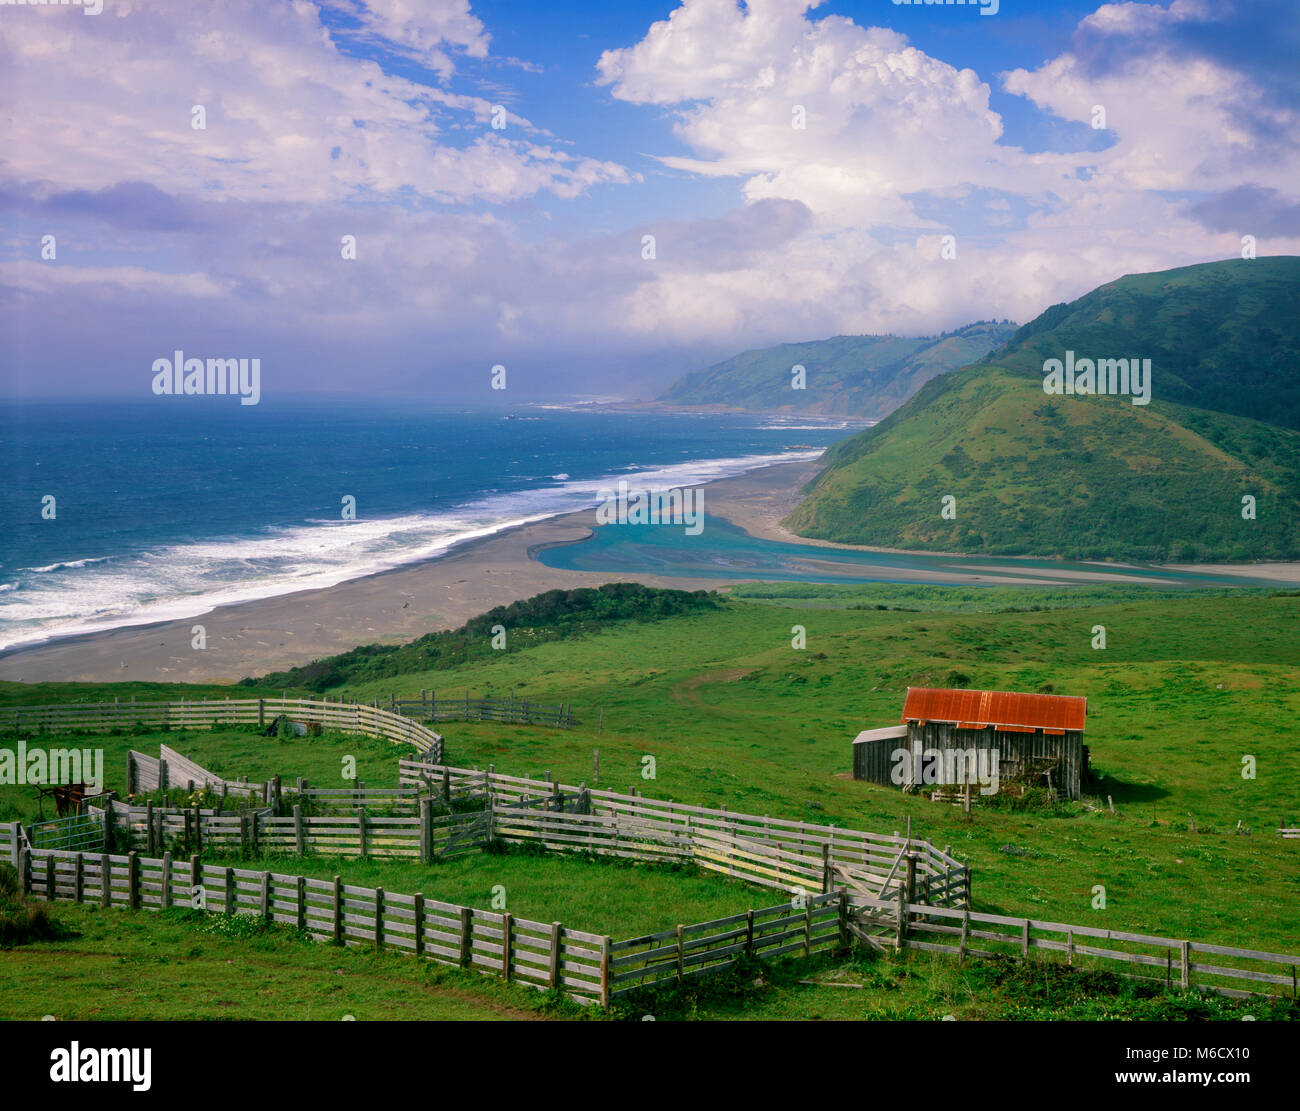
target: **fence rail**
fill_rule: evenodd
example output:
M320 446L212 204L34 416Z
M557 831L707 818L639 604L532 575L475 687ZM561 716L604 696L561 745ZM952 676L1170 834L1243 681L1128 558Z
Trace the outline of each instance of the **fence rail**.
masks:
M465 698L436 698L434 692L421 691L420 699L398 699L392 694L387 705L390 711L429 722L454 720L469 721L487 721L568 728L579 723L568 704L541 704L518 699L470 698L467 691Z
M1193 987L1233 997L1246 997L1262 993L1228 985L1243 982L1271 985L1296 1000L1300 977L1300 956L1275 953L1163 937L983 913L910 902L858 897L849 903L865 909L868 921L887 928L895 937L877 939L902 949L914 949L964 957L1014 956L1027 961L1033 951L1064 955L1068 966L1084 964L1138 980L1154 980L1186 990ZM1148 974L1129 972L1115 965L1145 967ZM1194 960L1199 953L1216 958L1213 962ZM1105 948L1088 942L1105 941Z
M398 713L370 705L311 699L269 698L158 702L138 702L133 698L126 702L68 703L0 709L0 729L53 731L128 728L136 723L192 729L224 724L255 724L263 728L282 715L302 723L319 723L322 727L382 737L410 745L441 760L443 740L437 732Z
M159 757L155 758L131 749L127 757L126 788L128 794L143 793L174 788L218 787L223 796L229 791L244 792L252 796L267 796L266 783L249 783L246 779L226 780L165 745L160 745Z
M840 948L847 943L843 894L836 892L809 897L800 907L790 901L705 922L611 943L609 966L610 996L616 998L634 990L665 982L678 983L727 968L747 956L767 960L798 954L807 957L830 948Z
M405 786L440 792L446 799L491 796L498 836L536 839L555 847L642 859L693 860L696 864L764 886L824 891L826 869L832 865L873 895L892 894L902 883L896 872L900 858L910 858L916 882L912 892L943 906L969 906L970 874L968 867L923 839L893 836L696 806L559 783L498 774L493 770L461 769L400 757L399 781ZM500 802L516 804L568 794L586 799L585 815L547 814L533 818L519 812L508 819L496 817Z
M24 890L38 898L151 910L197 906L212 912L252 915L301 930L320 940L404 953L500 977L543 990L559 990L582 1002L609 1001L606 965L610 938L567 928L560 923L544 923L425 898L422 893L401 894L301 876L257 871L163 857L34 850L23 852L20 868Z
M367 858L408 858L429 862L480 849L489 842L492 816L484 811L435 815L432 800L425 799L416 816L371 816L362 808L356 813L303 814L301 806L294 806L290 815L277 816L269 807L228 812L196 808L112 805L111 846L157 852L169 846L186 853L208 850L254 856L268 853L302 856L313 854Z

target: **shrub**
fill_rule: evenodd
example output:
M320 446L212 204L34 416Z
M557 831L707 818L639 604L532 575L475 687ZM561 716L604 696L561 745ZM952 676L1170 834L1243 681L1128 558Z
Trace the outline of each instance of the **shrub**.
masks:
M21 944L39 940L47 940L70 936L70 932L48 914L47 905L28 899L22 891L18 873L10 864L0 864L0 948L8 949Z

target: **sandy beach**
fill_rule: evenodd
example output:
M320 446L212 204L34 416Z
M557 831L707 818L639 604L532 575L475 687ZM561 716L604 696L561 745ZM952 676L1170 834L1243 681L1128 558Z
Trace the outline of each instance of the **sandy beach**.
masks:
M739 580L699 579L647 574L570 571L548 568L533 557L540 548L586 540L595 524L594 509L511 529L459 546L440 558L341 583L327 589L307 590L217 608L201 616L79 635L12 650L0 657L0 679L27 682L77 681L90 682L153 681L234 683L241 678L301 664L366 643L403 643L429 632L454 627L491 608L548 590L598 586L611 581L635 581L651 586L681 589L717 589ZM802 485L818 471L816 462L778 465L705 485L707 509L746 528L787 512ZM206 628L207 648L191 649L192 627L198 623Z
M627 572L607 573L553 569L535 560L539 549L586 540L596 522L593 509L507 530L460 546L440 558L345 582L326 589L308 590L216 608L202 616L74 636L11 651L0 657L0 679L27 682L74 681L92 682L151 681L230 683L371 643L402 643L432 631L455 627L490 608L545 591L632 580L651 586L681 589L723 589L743 579L677 577ZM820 467L816 460L778 464L704 485L706 511L764 539L835 549L855 548L796 536L780 525ZM1212 570L1300 584L1300 567L1292 564L1217 567ZM1003 583L1041 584L1092 579L1087 573L1027 571L1023 578L999 578ZM968 575L910 570L899 574L903 580L988 583L973 565ZM191 649L192 626L204 625L208 647ZM1095 580L1116 581L1115 573L1099 571ZM811 575L821 570L818 560L807 561Z

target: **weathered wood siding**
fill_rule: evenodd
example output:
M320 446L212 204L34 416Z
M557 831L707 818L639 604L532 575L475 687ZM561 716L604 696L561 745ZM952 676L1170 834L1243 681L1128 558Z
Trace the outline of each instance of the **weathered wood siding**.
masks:
M1064 735L1002 731L993 729L961 730L950 723L908 723L908 738L888 738L854 744L853 763L854 778L893 787L894 751L903 747L910 749L919 741L923 749L996 749L999 754L999 778L1007 779L1019 774L1026 760L1058 760L1058 766L1052 777L1053 786L1068 798L1077 798L1081 796L1084 766L1082 732L1068 731Z

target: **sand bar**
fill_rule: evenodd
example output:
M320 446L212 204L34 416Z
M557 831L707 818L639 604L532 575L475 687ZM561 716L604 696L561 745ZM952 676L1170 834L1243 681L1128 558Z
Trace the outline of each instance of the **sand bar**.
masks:
M0 679L30 682L68 681L101 682L127 681L226 682L302 664L364 644L405 642L431 631L455 627L490 608L546 591L626 581L680 589L717 589L749 579L695 578L638 573L569 571L547 567L533 558L540 548L584 541L596 523L594 511L586 510L515 528L467 543L438 558L316 590L307 590L219 607L202 616L72 636L0 654ZM706 510L761 538L822 548L891 551L811 540L790 533L778 523L799 501L803 486L817 474L819 463L807 461L774 465L704 485ZM1085 579L1116 581L1101 566L1095 576L1027 568L1024 578L997 577L1001 582L1046 583ZM1300 584L1300 565L1288 564L1215 568ZM989 584L973 564L966 574L956 567L941 576L946 583ZM926 581L939 576L927 571L897 568L899 581ZM205 626L208 646L200 651L190 647L193 624Z

